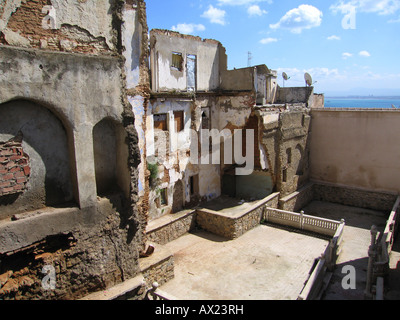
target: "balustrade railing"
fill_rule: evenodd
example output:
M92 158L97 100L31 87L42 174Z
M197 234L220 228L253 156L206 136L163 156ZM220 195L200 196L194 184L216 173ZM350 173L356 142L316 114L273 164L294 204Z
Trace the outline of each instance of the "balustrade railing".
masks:
M369 258L365 294L365 298L369 299L373 298L383 300L384 279L387 274L389 269L390 255L399 223L400 195L397 199L389 217L382 235L380 236L375 226L372 226L371 231L371 243L369 247L368 254Z
M338 227L339 227L342 222L333 220L312 216L303 214L305 212L298 213L266 207L265 220L269 222L291 227L306 231L310 231L329 236L334 236Z

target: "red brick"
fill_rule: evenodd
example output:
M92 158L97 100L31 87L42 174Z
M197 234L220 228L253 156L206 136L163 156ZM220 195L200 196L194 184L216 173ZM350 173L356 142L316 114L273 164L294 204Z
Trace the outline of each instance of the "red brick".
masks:
M19 165L26 165L28 162L27 158L23 157L21 159L17 161Z
M10 169L16 166L15 162L12 161L12 162L7 163L5 167L9 169Z
M17 178L16 181L18 184L27 182L27 181L26 177L21 177L23 178Z
M12 154L11 150L7 149L2 149L4 150L0 150L0 156L11 156Z
M7 172L13 173L18 172L22 170L20 167L16 166L14 167Z
M13 187L9 187L5 188L4 187L1 191L0 189L0 193L7 194L5 193L10 193L14 191Z
M1 177L1 179L4 181L11 180L15 177L14 176L13 174L6 174Z
M24 185L18 184L16 185L14 185L13 188L14 191L19 191L24 189Z
M9 158L8 160L8 157L1 156L0 159L0 163L7 162L8 162Z
M18 178L25 177L25 175L24 171L20 171L15 173L14 174L15 178Z
M17 159L17 161L21 159L23 157L20 155L12 155L10 158L11 161L16 161Z
M7 181L9 182L0 182L0 189L3 188L12 186L11 185L11 181Z
M29 166L24 166L26 167L23 167L24 172L26 176L29 176L31 171Z

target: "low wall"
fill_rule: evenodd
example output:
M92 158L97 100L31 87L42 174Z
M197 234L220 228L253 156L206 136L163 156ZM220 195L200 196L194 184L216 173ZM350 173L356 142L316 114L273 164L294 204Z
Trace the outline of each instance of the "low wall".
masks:
M344 227L345 225L344 221L341 221L337 227L335 233L329 243L323 255L318 260L315 267L312 271L309 278L305 284L297 299L298 300L318 300L320 297L324 289L324 278L328 271L333 272L339 255L340 249L342 243Z
M150 223L146 231L147 238L149 241L157 243L162 245L174 240L178 238L186 233L190 231L194 228L196 220L196 210L188 210L178 213L169 215L164 217L170 220L159 225L152 225Z
M390 212L397 197L396 193L387 193L365 190L349 187L337 186L328 184L314 183L313 188L313 200L319 200L324 201L357 207Z
M393 204L396 200L398 194L392 193L388 193L365 190L350 187L314 182L310 182L310 183L293 193L279 200L279 209L289 211L299 212L303 208L309 203L314 200L319 201L323 201L356 207L389 212L391 211Z
M310 202L313 200L314 194L314 187L313 189L314 183L310 183L308 184L297 191L279 200L279 208L283 210L297 212L303 208Z
M249 208L245 211L235 215L231 215L203 208L197 210L197 215L196 220L198 225L205 230L229 239L234 239L257 226L265 217L265 212L264 214L265 207L278 207L278 201L279 193L274 193L256 203L256 204Z

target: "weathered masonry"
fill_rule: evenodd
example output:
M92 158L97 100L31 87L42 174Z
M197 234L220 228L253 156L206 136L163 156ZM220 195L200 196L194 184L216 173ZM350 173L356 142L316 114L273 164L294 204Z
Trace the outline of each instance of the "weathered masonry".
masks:
M132 291L141 289L155 278L149 271L151 260L139 259L149 252L147 227L152 222L225 195L232 198L247 200L263 200L276 208L278 198L293 193L308 182L310 175L310 110L320 98L313 94L313 88L281 88L276 84L277 73L264 65L228 70L226 50L219 41L189 36L166 30L148 30L144 0L25 0L2 0L0 17L0 299L78 299L122 284ZM242 217L223 216L210 225L209 210L199 214L198 224L214 230L227 221L234 227L226 233L233 238L257 224L264 206L257 205ZM166 254L162 264L154 264L164 282L173 272L173 258ZM242 142L239 152L224 152L226 145L240 137ZM213 149L221 145L220 154ZM246 174L237 174L247 169Z
M149 220L192 207L202 201L208 201L223 195L246 199L262 199L278 189L290 194L308 178L308 147L309 111L314 97L312 88L281 88L276 84L277 73L264 65L232 70L227 70L227 56L224 48L219 41L180 34L172 31L155 29L150 31L151 99L146 109L139 103L134 109L136 117L144 120L136 122L142 154L142 161L139 167L139 194L149 199ZM205 164L201 157L207 132L215 132L209 141L210 153L223 137L225 143L229 142L237 130L242 130L242 155L251 152L254 156L253 169L246 175L236 175L236 169L244 165L224 160L224 143L220 150L220 159ZM254 136L249 138L255 149L247 150L247 130L252 131ZM146 168L150 171L150 186L146 189ZM192 152L199 145L198 154Z
M77 299L91 292L101 290L135 277L140 273L139 257L146 245L144 230L146 217L138 202L138 166L140 158L134 117L126 89L131 89L142 103L146 102L145 87L148 82L146 63L147 29L144 1L139 1L6 0L1 2L0 15L0 269L0 299ZM42 281L46 275L55 279L53 290L47 290ZM124 56L130 57L126 64Z

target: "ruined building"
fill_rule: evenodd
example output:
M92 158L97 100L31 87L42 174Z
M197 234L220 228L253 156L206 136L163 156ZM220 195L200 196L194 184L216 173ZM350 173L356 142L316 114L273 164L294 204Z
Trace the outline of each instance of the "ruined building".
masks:
M5 299L75 299L133 278L139 274L139 256L145 249L144 231L147 213L141 209L137 186L140 157L137 132L134 127L134 117L129 101L130 95L140 95L142 103L146 104L148 91L147 58L147 28L144 1L88 1L42 0L36 1L6 0L0 2L0 216L0 298ZM57 284L54 290L43 290L42 279L56 275Z
M161 30L150 30L151 99L147 109L134 108L135 115L144 121L135 123L139 134L139 144L147 151L143 153L139 172L145 172L146 161L145 156L158 161L149 167L155 171L154 182L149 191L150 206L149 210L150 220L169 213L179 211L186 207L192 207L200 202L218 198L221 194L246 199L261 199L278 190L288 193L293 192L308 180L308 168L307 163L308 143L307 139L310 121L309 110L313 102L313 88L281 88L276 84L277 73L264 65L239 69L227 70L227 57L224 47L218 41L180 34L176 32ZM242 130L242 156L246 155L247 144L246 129L253 130L252 142L254 149L247 152L255 155L250 170L245 174L236 174L236 169L244 166L223 158L224 146L215 154L212 147L233 138L234 130ZM203 161L204 135L213 130L216 134L207 136L205 142L209 137L210 158ZM195 155L191 154L192 144L202 144ZM158 151L166 147L165 157L158 157ZM143 186L145 177L143 173L140 177Z
M312 87L282 88L277 85L277 72L264 65L228 70L227 55L221 42L158 29L148 31L145 2L141 0L2 0L0 11L0 299L142 299L155 280L161 285L174 278L174 256L162 246L197 227L230 239L235 239L269 219L296 227L297 219L304 228L304 214L297 213L315 199L359 207L397 213L398 204L398 157L383 157L396 142L396 135L375 135L385 131L387 120L395 129L398 114L395 110L366 112L323 109L323 96L314 94ZM309 228L330 237L325 254L330 269L336 261L337 233L343 230L344 222L308 217ZM245 212L238 214L220 213L206 208L206 204L223 197L250 204ZM367 135L377 148L371 149L368 144L352 138ZM319 258L320 270L326 270L324 258Z

